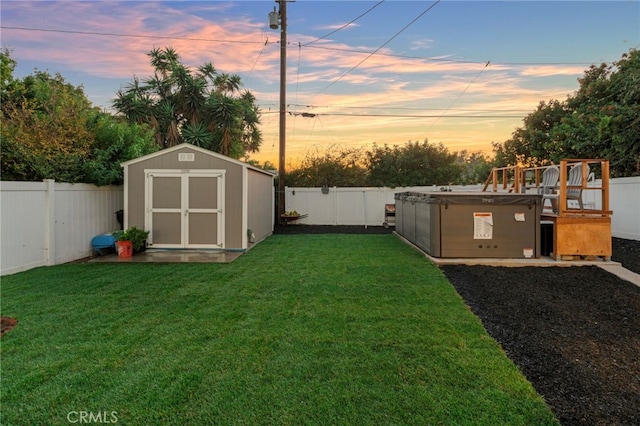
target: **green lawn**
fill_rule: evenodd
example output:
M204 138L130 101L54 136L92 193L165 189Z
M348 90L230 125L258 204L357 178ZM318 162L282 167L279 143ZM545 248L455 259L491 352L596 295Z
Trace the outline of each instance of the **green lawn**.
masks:
M33 270L1 278L2 315L18 318L18 326L1 339L1 423L5 425L67 425L84 411L123 425L276 424L378 425L441 424L531 425L558 424L552 412L482 327L437 268L392 235L275 235L230 264L71 264Z

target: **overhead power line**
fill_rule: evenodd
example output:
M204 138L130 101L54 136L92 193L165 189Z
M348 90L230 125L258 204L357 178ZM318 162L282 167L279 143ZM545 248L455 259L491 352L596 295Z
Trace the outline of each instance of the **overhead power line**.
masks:
M264 50L268 43L268 39L266 39L262 48L258 54L252 66L247 75L247 80L251 75L251 74L253 71Z
M481 61L459 60L443 58L434 58L410 55L393 54L369 51L354 49L350 49L326 46L327 45L318 45L314 46L304 45L303 46L313 49L321 49L340 52L360 54L369 55L374 53L380 56L408 59L431 60L431 61L446 62L460 63L469 64L479 64L487 62L485 61Z
M339 81L344 77L353 71L384 47L392 41L403 32L441 1L442 0L437 0L415 18L411 21L379 47L357 64L337 78L322 90L317 93L321 93Z
M312 49L321 49L349 53L368 55L374 53L378 56L392 57L394 58L407 59L426 60L436 62L470 64L484 64L488 61L484 60L475 61L471 60L454 59L444 58L437 58L421 56L411 55L394 54L379 52L374 52L366 50L352 49L334 47L323 45L316 45L312 46L306 45L302 46ZM500 62L492 61L493 64L500 65L571 65L590 66L595 62ZM594 63L601 63L604 61L597 61ZM603 63L611 63L606 61Z
M262 44L262 41L230 40L198 38L175 36L144 35L140 34L127 34L117 33L97 32L73 30L48 29L38 28L20 27L0 25L0 29L7 29L27 31L50 32L59 33L91 35L117 37L140 38L164 39L194 41L202 41L224 43Z
M403 107L381 106L349 106L331 105L323 106L299 104L287 104L288 107L301 107L313 109L326 108L352 109L383 110L418 110L420 111L429 110L441 111L445 108L425 107ZM457 111L490 112L499 112L503 113L512 112L514 113L519 112L530 112L530 109L484 109L480 110L476 108L449 108L448 111Z
M438 119L443 117L460 98L463 94L467 92L469 88L478 78L486 68L490 65L490 61L487 61L487 62L480 72L471 80L465 88L447 108L446 110L442 112L441 116ZM435 120L432 124L433 125L434 124L439 120Z
M323 114L315 114L313 115L326 116L343 116L366 117L384 117L407 118L481 118L485 119L504 118L516 118L520 119L523 117L520 115L467 115L469 114L461 115L447 115L443 117L440 115L428 114L424 115L400 114L361 114L339 113L327 113ZM299 113L304 116L303 113Z
M267 45L280 43L277 41L260 41L230 40L199 38L176 36L168 36L141 34L134 34L99 32L72 30L50 29L43 28L23 27L0 25L0 29L26 31L70 34L91 35L107 37L123 37L174 40L197 41L201 41L227 43L260 44ZM374 51L334 47L323 45L315 45L295 43L297 45L312 49L321 49L348 53L352 53L372 56L374 55L404 59L408 59L425 60L435 62L470 64L485 64L485 60L479 61L456 59L438 58L410 55L394 54L379 52L380 48ZM572 65L589 66L595 63L611 63L614 61L574 62L501 62L492 60L492 64L497 65Z
M369 13L385 1L386 0L382 0L380 1L365 12L360 15L347 23L323 36L320 37L312 41L305 44L304 45L304 46L308 46L329 36L347 27L362 17Z
M287 114L295 116L301 116L307 118L311 118L331 116L362 117L381 117L404 118L453 118L458 119L462 118L471 119L492 119L499 118L522 119L522 115L483 115L461 114L441 116L440 114L375 114L365 113L361 114L355 113L313 113L293 111L287 111ZM261 114L278 114L280 111L265 111Z

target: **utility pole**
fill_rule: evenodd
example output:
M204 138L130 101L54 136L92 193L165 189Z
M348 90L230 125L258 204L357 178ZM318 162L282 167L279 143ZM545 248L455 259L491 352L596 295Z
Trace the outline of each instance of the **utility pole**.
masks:
M285 177L286 173L285 168L286 134L286 58L287 36L287 0L275 0L279 7L279 12L274 11L269 13L270 29L278 29L278 20L281 31L280 44L280 94L279 117L279 156L278 189L278 223L282 222L282 216L285 212Z

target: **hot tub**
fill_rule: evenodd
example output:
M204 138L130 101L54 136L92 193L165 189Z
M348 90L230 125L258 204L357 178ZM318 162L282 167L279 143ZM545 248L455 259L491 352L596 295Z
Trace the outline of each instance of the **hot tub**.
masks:
M425 193L404 192L395 194L396 214L396 232L432 256L446 258L540 258L540 216L542 205L542 196L537 194L487 193L469 192L429 192Z

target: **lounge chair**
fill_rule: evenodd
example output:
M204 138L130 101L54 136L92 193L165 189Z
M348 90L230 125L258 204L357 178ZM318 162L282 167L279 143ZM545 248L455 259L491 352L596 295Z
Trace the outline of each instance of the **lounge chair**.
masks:
M542 181L538 189L538 194L552 194L557 187L559 178L559 170L557 166L553 166L546 168L542 175Z
M543 205L546 198L551 200L552 209L556 212L557 208L555 205L556 201L556 196L550 197L545 195L551 194L555 194L555 190L558 188L559 172L559 168L556 166L552 166L545 169L542 175L542 181L537 189L538 194L543 194Z
M569 171L566 186L566 194L567 204L570 199L578 202L580 210L584 209L582 198L582 175L582 163L576 163ZM560 197L559 194L551 190L547 192L542 183L538 192L543 194L543 204L546 199L552 200L551 201L552 208L554 213L558 213L557 201ZM586 174L589 175L589 166L585 164L586 169ZM543 172L543 182L546 180Z
M567 181L567 193L566 195L567 201L572 200L577 201L581 210L583 210L582 191L583 190L582 185L583 185L582 178L583 174L582 169L582 163L577 163L570 169ZM586 170L585 175L589 175L590 170L589 165L585 164Z

